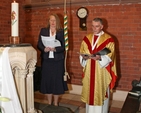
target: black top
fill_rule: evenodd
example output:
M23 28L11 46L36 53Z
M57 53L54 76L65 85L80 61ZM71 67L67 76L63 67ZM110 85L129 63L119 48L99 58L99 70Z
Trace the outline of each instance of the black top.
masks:
M54 52L54 60L59 60L64 59L65 44L64 37L64 30L62 29L58 31L57 31L56 35L56 39L60 41L61 45L62 46L56 47L55 46L56 52ZM50 36L50 33L49 28L42 28L39 35L38 44L37 46L38 48L41 52L41 57L44 59L49 59L49 52L44 52L45 47L42 42L41 37L42 36Z

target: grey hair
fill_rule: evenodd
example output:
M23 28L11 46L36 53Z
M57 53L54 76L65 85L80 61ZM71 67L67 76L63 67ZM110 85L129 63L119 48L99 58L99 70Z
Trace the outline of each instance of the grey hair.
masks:
M100 22L103 26L103 22L102 18L94 18L93 21L98 22Z

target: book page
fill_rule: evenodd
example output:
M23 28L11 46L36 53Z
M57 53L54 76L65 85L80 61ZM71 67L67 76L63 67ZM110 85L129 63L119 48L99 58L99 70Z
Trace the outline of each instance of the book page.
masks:
M129 91L128 93L132 95L139 96L141 96L141 91Z
M47 47L53 47L51 48L61 46L61 44L59 40L55 39L55 37L43 36L41 36L41 40L42 40L44 46Z
M77 52L79 55L84 56L90 56L88 57L93 56L91 54L81 53Z

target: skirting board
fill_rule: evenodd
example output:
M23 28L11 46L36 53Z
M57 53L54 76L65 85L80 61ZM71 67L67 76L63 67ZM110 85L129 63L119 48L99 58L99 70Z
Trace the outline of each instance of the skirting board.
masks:
M126 97L128 93L127 91L115 90L114 90L112 94L111 92L111 98L112 100L125 101ZM82 86L78 85L68 84L69 91L68 92L68 93L81 95Z

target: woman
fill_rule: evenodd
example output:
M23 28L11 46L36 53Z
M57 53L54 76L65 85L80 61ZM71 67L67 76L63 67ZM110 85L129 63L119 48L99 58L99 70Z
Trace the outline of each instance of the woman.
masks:
M42 28L39 35L38 43L38 47L41 52L42 62L41 64L42 68L42 76L41 83L40 92L47 95L48 103L49 104L51 105L54 97L54 105L57 106L58 106L58 102L59 96L60 94L64 94L65 91L68 90L66 82L65 83L63 79L64 73L64 57L65 47L64 36L64 32L61 26L59 17L55 14L52 14L49 16L47 28ZM61 46L53 47L46 47L43 45L41 37L43 36L46 36L46 38L51 37L49 38L54 38L58 40L60 42Z

